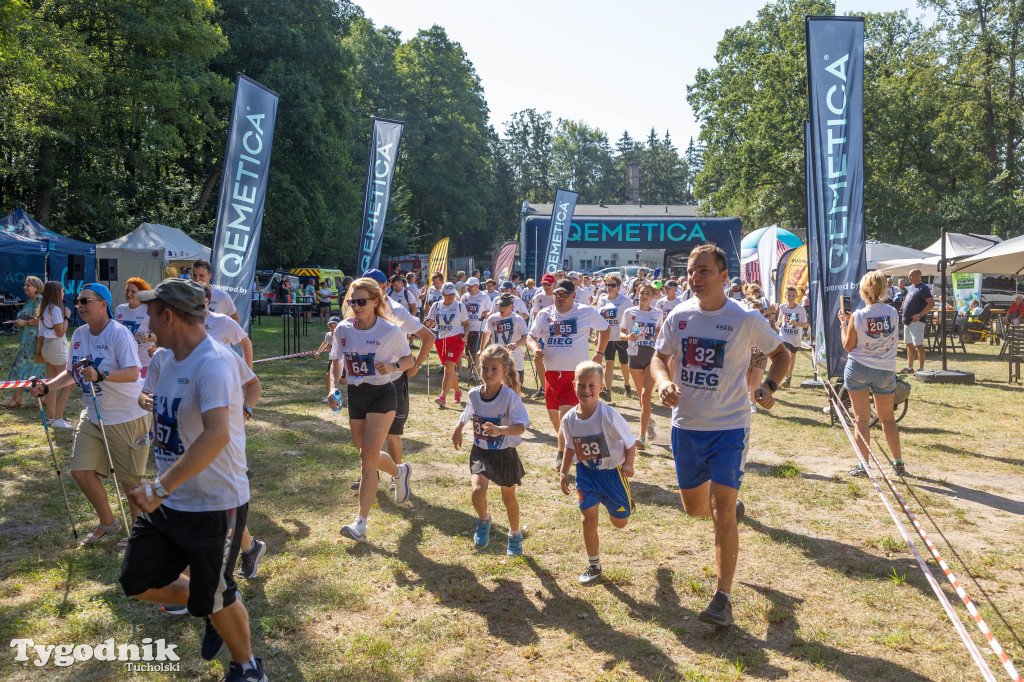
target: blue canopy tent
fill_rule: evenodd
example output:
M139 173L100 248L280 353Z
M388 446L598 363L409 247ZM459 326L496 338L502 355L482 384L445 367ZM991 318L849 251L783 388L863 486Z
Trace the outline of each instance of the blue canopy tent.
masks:
M23 208L18 207L11 213L0 219L0 228L5 232L30 239L47 243L46 279L59 280L66 291L65 302L69 308L75 310L73 302L84 284L95 282L96 264L95 245L77 240L55 233L36 221L25 212Z
M45 280L45 268L47 252L47 243L27 238L14 233L0 231L0 293L21 300L25 300L23 289L26 276L35 276Z

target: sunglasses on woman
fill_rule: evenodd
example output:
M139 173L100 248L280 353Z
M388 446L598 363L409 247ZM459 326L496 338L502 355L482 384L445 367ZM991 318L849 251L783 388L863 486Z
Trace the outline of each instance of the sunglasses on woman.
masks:
M349 303L355 306L360 307L367 305L372 299L368 298L353 298L349 299Z

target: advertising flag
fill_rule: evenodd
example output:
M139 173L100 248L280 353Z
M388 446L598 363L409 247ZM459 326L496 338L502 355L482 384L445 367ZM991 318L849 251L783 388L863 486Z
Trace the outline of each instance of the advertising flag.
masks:
M495 259L493 269L495 279L499 282L510 278L513 264L518 243L517 241L507 241L501 247Z
M757 281L768 300L773 302L777 300L775 296L773 276L778 264L778 226L772 225L763 231L758 241L757 251L759 270L759 277Z
M211 286L229 294L237 310L241 327L248 330L251 305L252 288L255 275L278 100L278 95L253 79L238 73L232 108L222 174L216 224L211 254L213 269Z
M557 189L552 210L551 225L543 255L541 271L544 274L553 274L562 268L562 263L565 244L572 222L573 215L578 198L578 193L562 189Z
M862 17L815 16L806 18L808 80L811 138L811 187L817 209L815 229L808 232L815 235L823 301L821 313L827 349L828 376L841 376L846 362L846 353L842 346L837 317L842 299L847 296L851 311L859 306L859 280L866 271L866 248L863 199L864 182L863 139L864 22Z
M424 281L428 283L436 272L441 272L446 282L448 278L448 254L449 238L445 237L436 243L431 252L429 262L429 275Z
M383 235L396 164L404 125L402 122L379 118L374 118L370 144L363 212L357 254L359 272L378 268L383 240Z
M794 249L787 250L781 257L777 268L776 287L780 302L785 300L785 289L791 286L806 291L808 283L808 271L807 246L803 245Z
M976 300L981 301L982 275L975 273L951 273L956 308L958 312L965 314L968 312L971 300Z

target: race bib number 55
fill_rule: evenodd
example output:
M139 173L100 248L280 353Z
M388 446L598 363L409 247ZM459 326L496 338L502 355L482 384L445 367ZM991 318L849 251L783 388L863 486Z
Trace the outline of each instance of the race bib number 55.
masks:
M376 374L374 363L374 353L362 354L353 352L345 353L346 371L349 377L355 377L372 376Z
M550 331L550 336L559 336L566 337L575 335L577 332L577 326L576 319L568 319L570 320L556 321L552 323Z
M725 340L690 337L685 340L684 356L686 365L700 367L704 369L722 368L725 346Z

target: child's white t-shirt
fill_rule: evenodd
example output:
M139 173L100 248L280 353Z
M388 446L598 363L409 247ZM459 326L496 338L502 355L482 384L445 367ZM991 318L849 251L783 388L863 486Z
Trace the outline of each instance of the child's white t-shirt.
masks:
M595 469L613 469L624 463L626 451L635 444L635 438L624 418L614 408L599 400L597 407L589 419L581 419L578 414L579 406L575 406L564 415L561 421L561 432L567 445L571 444L574 453L573 461Z
M502 384L497 395L488 400L483 397L483 386L477 386L470 390L465 407L460 418L460 423L472 425L474 442L477 447L490 450L518 447L522 440L522 434L508 435L503 434L488 436L483 430L483 425L488 422L503 426L522 424L529 428L530 420L526 408L519 396L511 389Z

